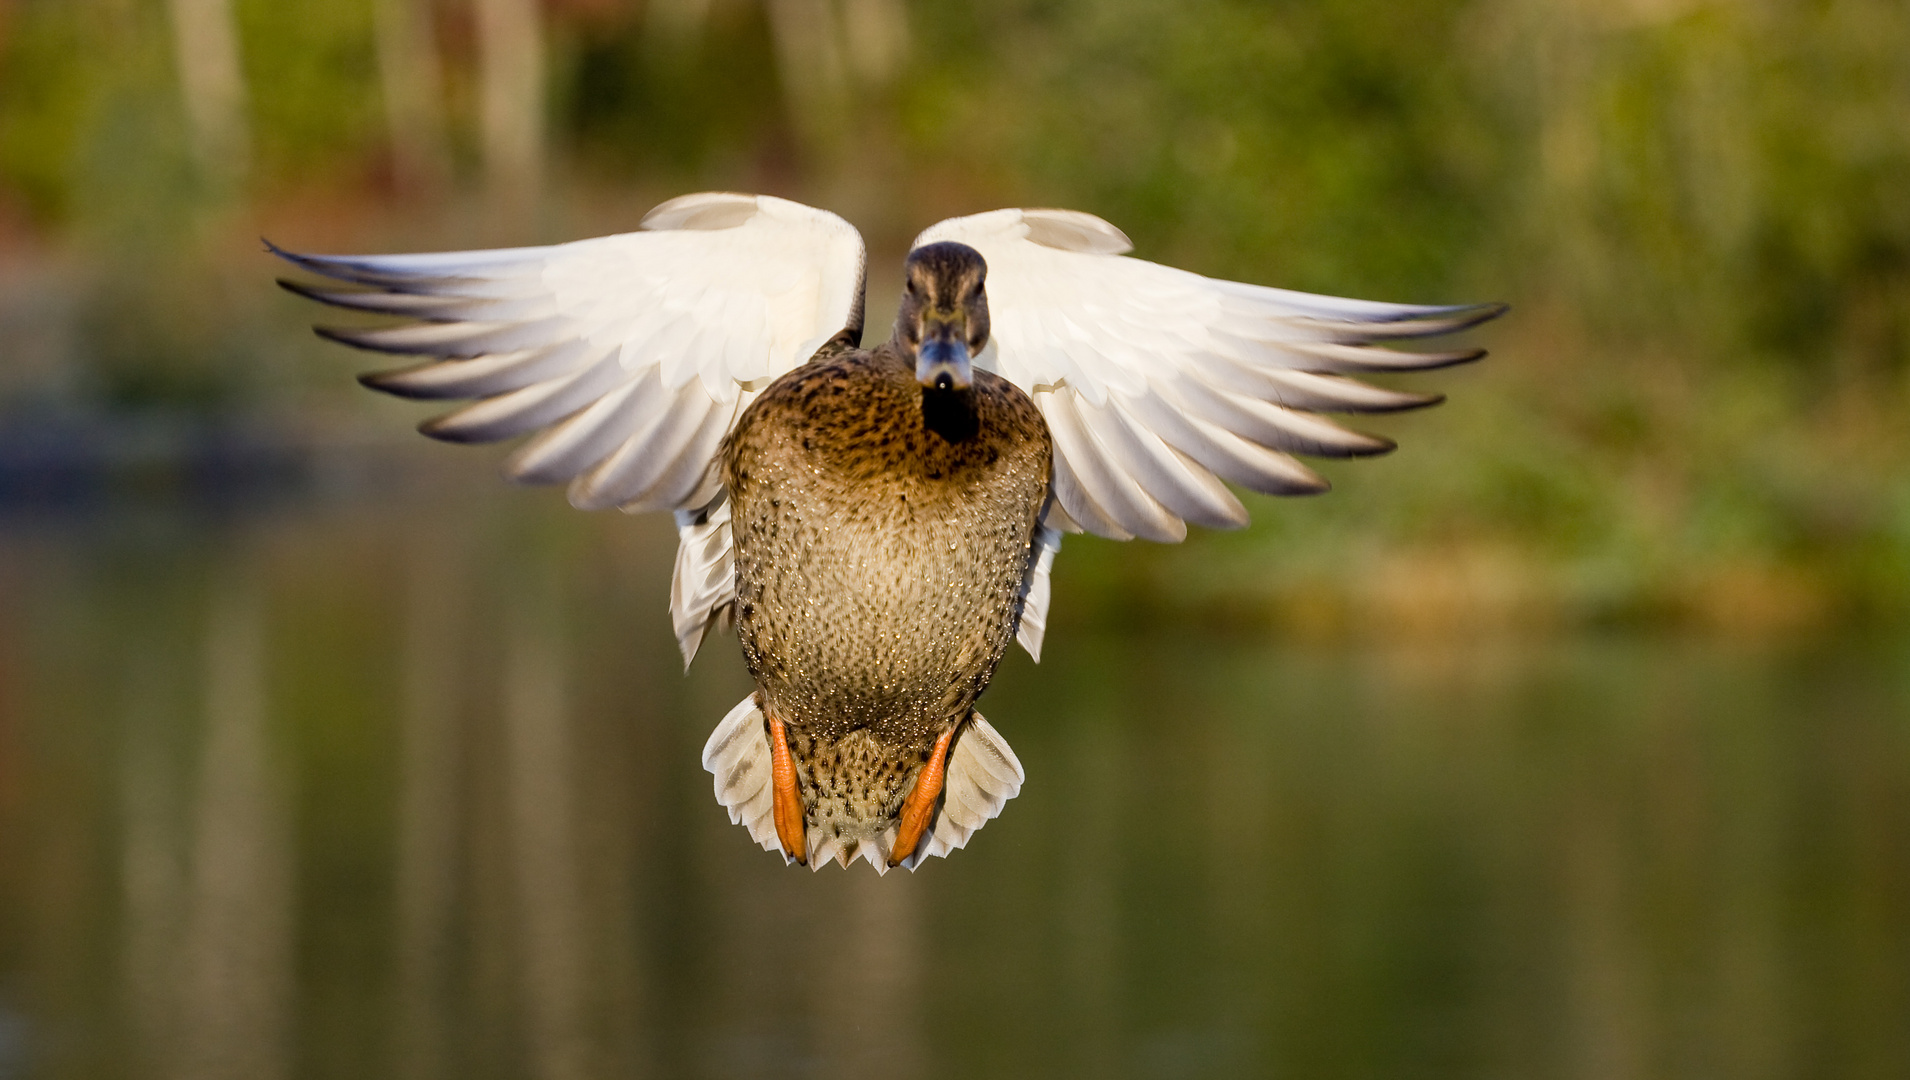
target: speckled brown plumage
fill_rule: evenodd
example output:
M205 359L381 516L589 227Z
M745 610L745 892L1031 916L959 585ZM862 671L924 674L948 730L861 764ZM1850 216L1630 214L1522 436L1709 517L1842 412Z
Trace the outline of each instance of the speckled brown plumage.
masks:
M785 723L811 832L851 840L875 838L890 826L939 733L966 718L1014 634L1017 599L1050 476L1051 444L1044 422L1029 396L1005 380L978 370L969 390L929 390L918 382L906 342L823 355L776 381L743 415L724 452L724 478L733 507L739 635L765 710Z

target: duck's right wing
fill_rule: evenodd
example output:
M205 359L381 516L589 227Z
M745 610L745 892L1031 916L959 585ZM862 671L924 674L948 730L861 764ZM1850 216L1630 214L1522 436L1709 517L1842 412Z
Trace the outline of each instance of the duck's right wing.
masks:
M1031 395L1047 422L1055 445L1054 496L1046 521L1068 531L1176 542L1185 537L1187 522L1223 529L1245 525L1247 512L1223 481L1272 495L1325 491L1327 483L1293 455L1348 457L1387 452L1391 441L1340 427L1321 413L1394 411L1433 404L1442 398L1366 385L1348 375L1425 370L1479 359L1481 349L1414 352L1388 346L1465 329L1502 313L1503 305L1404 305L1322 296L1211 278L1124 255L1132 246L1118 229L1095 216L1066 210L1008 209L946 220L921 233L915 244L954 240L977 248L986 261L991 340L975 364L1000 374Z
M650 211L637 232L543 247L417 255L332 256L271 250L308 271L361 287L338 292L284 281L289 290L332 305L405 318L404 325L372 329L323 329L321 335L359 348L426 358L418 365L362 377L371 388L419 399L467 399L469 403L420 425L425 435L454 442L491 442L537 433L512 454L504 471L522 483L569 483L569 500L581 509L676 510L682 541L672 615L687 652L722 615L734 585L716 571L727 562L728 537L714 462L722 441L755 393L838 337L853 343L862 328L865 249L857 230L834 214L769 196L708 192L676 198Z

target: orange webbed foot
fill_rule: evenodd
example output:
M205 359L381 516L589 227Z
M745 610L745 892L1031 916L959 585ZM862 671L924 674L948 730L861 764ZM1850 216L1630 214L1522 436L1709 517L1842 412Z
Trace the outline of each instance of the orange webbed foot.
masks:
M889 866L898 866L912 854L927 830L936 801L944 786L947 755L957 725L951 725L936 741L929 758L920 771L914 787L905 801L899 817L897 837L889 859Z
M785 852L799 864L806 864L805 814L782 722L772 715L767 718L772 761L773 813L776 832Z

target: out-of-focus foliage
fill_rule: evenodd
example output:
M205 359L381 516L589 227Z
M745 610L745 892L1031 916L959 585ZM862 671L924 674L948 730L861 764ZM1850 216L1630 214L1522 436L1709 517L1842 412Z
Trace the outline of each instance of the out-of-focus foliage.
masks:
M1505 120L1466 72L1473 62L1455 44L1464 32L1457 5L1433 3L1255 4L1124 0L1110 4L1002 4L970 23L929 31L958 43L945 70L909 88L905 119L918 146L971 148L1012 170L1016 186L1055 189L1051 198L1095 208L1123 225L1147 251L1225 274L1279 278L1295 286L1403 293L1449 289L1494 221L1496 195L1505 185Z
M195 158L177 28L189 13L229 10L220 0L0 0L0 228L13 278L41 267L75 293L71 385L102 400L196 404L344 400L339 357L296 339L303 313L264 295L256 234L314 247L413 247L552 239L629 227L650 201L702 187L768 190L843 210L871 237L878 277L912 232L939 216L1009 204L1079 206L1119 223L1147 257L1248 280L1392 300L1512 300L1515 313L1482 334L1496 356L1476 371L1424 379L1454 393L1440 411L1381 424L1405 444L1397 459L1330 469L1342 492L1323 501L1262 505L1251 532L1165 550L1075 541L1068 557L1115 613L1142 604L1307 627L1681 617L1727 626L1797 626L1901 613L1910 592L1910 78L1910 11L1888 0L1706 1L1042 0L903 5L899 0L553 0L538 9L544 75L527 93L503 93L485 19L535 0L228 0L243 73L243 162ZM498 111L518 106L545 121L541 175L530 203L500 204L485 162ZM419 184L394 109L394 71L428 71L443 177ZM423 36L394 35L394 12L418 14Z

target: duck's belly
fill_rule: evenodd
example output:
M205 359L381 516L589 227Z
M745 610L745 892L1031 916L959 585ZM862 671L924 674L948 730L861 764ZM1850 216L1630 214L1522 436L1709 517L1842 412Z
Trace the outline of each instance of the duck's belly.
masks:
M974 389L975 434L952 442L924 425L920 389L905 368L862 353L794 372L765 393L738 425L727 462L738 579L738 625L746 659L771 712L797 733L830 740L862 728L892 744L929 740L945 725L962 717L985 687L1011 637L1034 526L1048 486L1050 451L1046 428L1026 395L992 376Z

